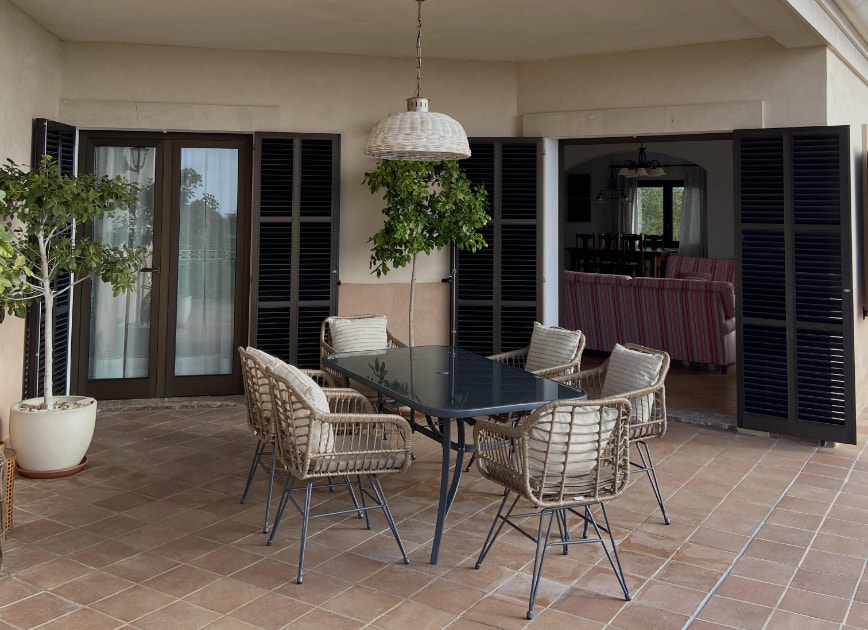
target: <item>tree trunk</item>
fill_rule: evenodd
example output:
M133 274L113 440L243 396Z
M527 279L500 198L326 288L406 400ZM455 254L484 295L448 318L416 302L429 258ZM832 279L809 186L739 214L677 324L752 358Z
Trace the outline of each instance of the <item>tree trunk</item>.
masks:
M415 289L416 277L416 263L417 253L414 252L412 256L410 289L409 306L408 318L409 332L409 346L414 348L414 325L413 321L414 311Z
M37 238L41 262L41 279L44 311L43 315L44 371L44 382L43 386L44 408L49 409L54 409L53 390L53 306L54 296L51 289L51 284L47 250L44 235L40 233Z

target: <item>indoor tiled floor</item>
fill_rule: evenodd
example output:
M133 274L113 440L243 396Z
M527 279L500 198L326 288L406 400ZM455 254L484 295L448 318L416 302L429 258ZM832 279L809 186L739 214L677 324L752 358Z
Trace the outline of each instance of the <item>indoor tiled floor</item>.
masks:
M404 566L382 518L375 514L373 531L364 530L357 518L313 521L303 586L295 583L300 518L295 514L286 516L270 548L262 529L265 476L260 472L246 505L238 503L254 446L241 405L228 400L223 407L101 412L87 468L75 477L48 481L15 479L15 524L8 537L6 566L0 573L0 629L208 629L345 628L547 628L640 630L678 628L809 629L868 628L868 582L865 575L868 537L868 461L863 434L858 445L823 448L790 440L756 437L675 422L665 437L650 443L673 524L664 525L644 477L637 475L624 495L608 505L633 601L626 603L598 546L572 548L568 556L548 556L533 622L525 620L532 554L530 543L515 533L506 533L478 571L473 566L500 494L474 470L465 475L445 533L439 565L428 564L439 481L439 446L421 436L414 441L417 458L407 474L382 477L412 563ZM346 495L321 492L317 500L339 501Z

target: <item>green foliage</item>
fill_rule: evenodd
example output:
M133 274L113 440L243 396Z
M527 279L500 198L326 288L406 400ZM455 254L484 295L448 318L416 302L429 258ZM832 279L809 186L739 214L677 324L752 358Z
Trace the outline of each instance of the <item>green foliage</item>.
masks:
M637 189L642 210L642 233L664 235L664 222L665 208L663 192L663 186L642 186ZM666 235L673 240L677 240L679 235L684 188L676 185L672 190L672 234Z
M429 254L453 243L460 249L474 251L487 245L479 231L489 221L487 193L484 186L473 186L455 161L429 162L391 160L380 160L375 171L366 173L364 181L373 194L383 190L386 207L382 209L385 219L383 227L368 240L373 243L370 265L379 278L392 269L406 266L417 253Z
M0 208L0 220L8 230L0 248L0 320L7 314L22 316L26 307L41 301L53 289L45 284L64 273L75 272L77 283L97 276L112 285L115 295L135 288L138 268L143 264L144 248L113 247L77 235L75 242L69 237L73 223L81 226L102 214L109 216L117 206L130 206L136 203L136 187L119 178L111 179L101 175L83 174L76 177L60 176L57 164L47 155L38 168L26 170L12 161L0 168L0 192L6 198ZM44 258L40 248L40 239L44 245Z
M145 248L117 247L83 237L81 227L98 217L110 217L117 207L133 207L137 201L137 187L121 179L95 174L81 174L76 177L61 176L56 162L46 155L38 167L26 170L11 160L0 169L0 256L0 322L7 314L24 317L28 306L43 303L48 314L56 298L76 285L93 278L98 278L110 284L115 295L136 288L137 274L147 252ZM46 406L51 407L51 359L46 356ZM58 288L54 282L60 274L75 273L74 284ZM53 347L52 328L46 320L45 335L45 350L47 356ZM72 237L73 226L79 226L74 241Z

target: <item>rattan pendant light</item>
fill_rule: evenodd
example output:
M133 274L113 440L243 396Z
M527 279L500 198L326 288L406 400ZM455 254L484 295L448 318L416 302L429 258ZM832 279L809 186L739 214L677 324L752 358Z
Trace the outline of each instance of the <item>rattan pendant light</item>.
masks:
M391 114L380 120L370 133L364 153L371 157L388 160L435 161L457 160L468 158L471 154L466 133L460 123L445 114L428 111L428 99L423 97L421 85L421 5L424 0L416 0L418 5L416 50L417 56L417 86L415 95L407 99L407 112Z

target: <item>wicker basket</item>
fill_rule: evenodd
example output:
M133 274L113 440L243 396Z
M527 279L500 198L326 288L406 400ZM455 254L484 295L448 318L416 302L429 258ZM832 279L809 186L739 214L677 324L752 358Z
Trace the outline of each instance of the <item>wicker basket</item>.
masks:
M0 516L4 518L5 522L5 532L11 530L13 522L13 485L16 462L16 456L14 450L7 448L4 450L6 469L6 505L5 514Z

